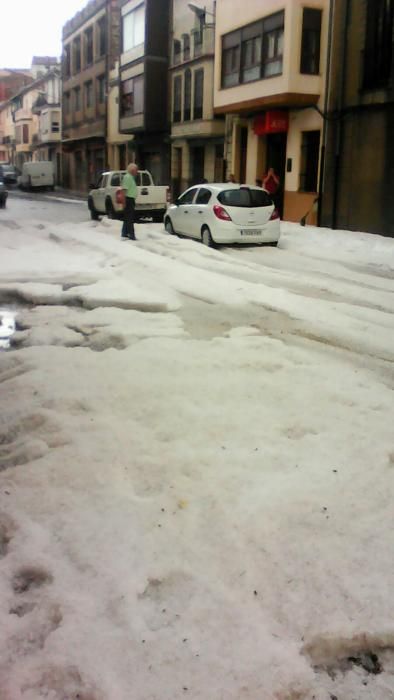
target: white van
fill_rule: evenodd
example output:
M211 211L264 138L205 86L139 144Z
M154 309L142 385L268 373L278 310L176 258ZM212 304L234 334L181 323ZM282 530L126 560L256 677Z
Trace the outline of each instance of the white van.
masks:
M54 189L55 185L55 176L54 165L52 161L36 161L34 162L25 162L22 167L22 172L18 179L18 185L21 189L46 188Z

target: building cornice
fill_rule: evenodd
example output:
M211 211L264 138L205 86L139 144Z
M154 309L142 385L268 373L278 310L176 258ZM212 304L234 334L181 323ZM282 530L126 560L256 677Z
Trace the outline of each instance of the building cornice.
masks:
M214 107L214 114L219 115L229 113L246 113L274 108L294 108L298 107L303 108L316 105L320 99L320 95L316 94L298 93L278 93L280 94L269 95L247 100L240 101Z

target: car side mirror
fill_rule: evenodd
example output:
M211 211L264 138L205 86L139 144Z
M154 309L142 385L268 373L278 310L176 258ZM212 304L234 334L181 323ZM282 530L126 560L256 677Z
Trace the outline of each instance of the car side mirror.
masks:
M90 189L94 189L96 188L96 184L94 183L90 183L89 188Z

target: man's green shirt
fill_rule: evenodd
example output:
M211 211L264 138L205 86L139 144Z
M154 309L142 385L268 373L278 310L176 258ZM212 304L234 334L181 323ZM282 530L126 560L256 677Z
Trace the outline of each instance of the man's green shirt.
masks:
M134 177L130 173L126 173L123 178L122 183L122 189L126 191L126 197L128 197L136 199L138 192L136 183Z

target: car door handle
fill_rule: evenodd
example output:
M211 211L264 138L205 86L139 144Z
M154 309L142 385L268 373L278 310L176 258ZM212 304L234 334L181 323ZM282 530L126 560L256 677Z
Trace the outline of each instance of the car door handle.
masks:
M142 190L141 188L141 195L148 195L149 193L147 188L143 188Z
M201 214L204 212L201 210L199 210L198 213Z
M189 213L188 210L184 210L184 214L188 214Z

